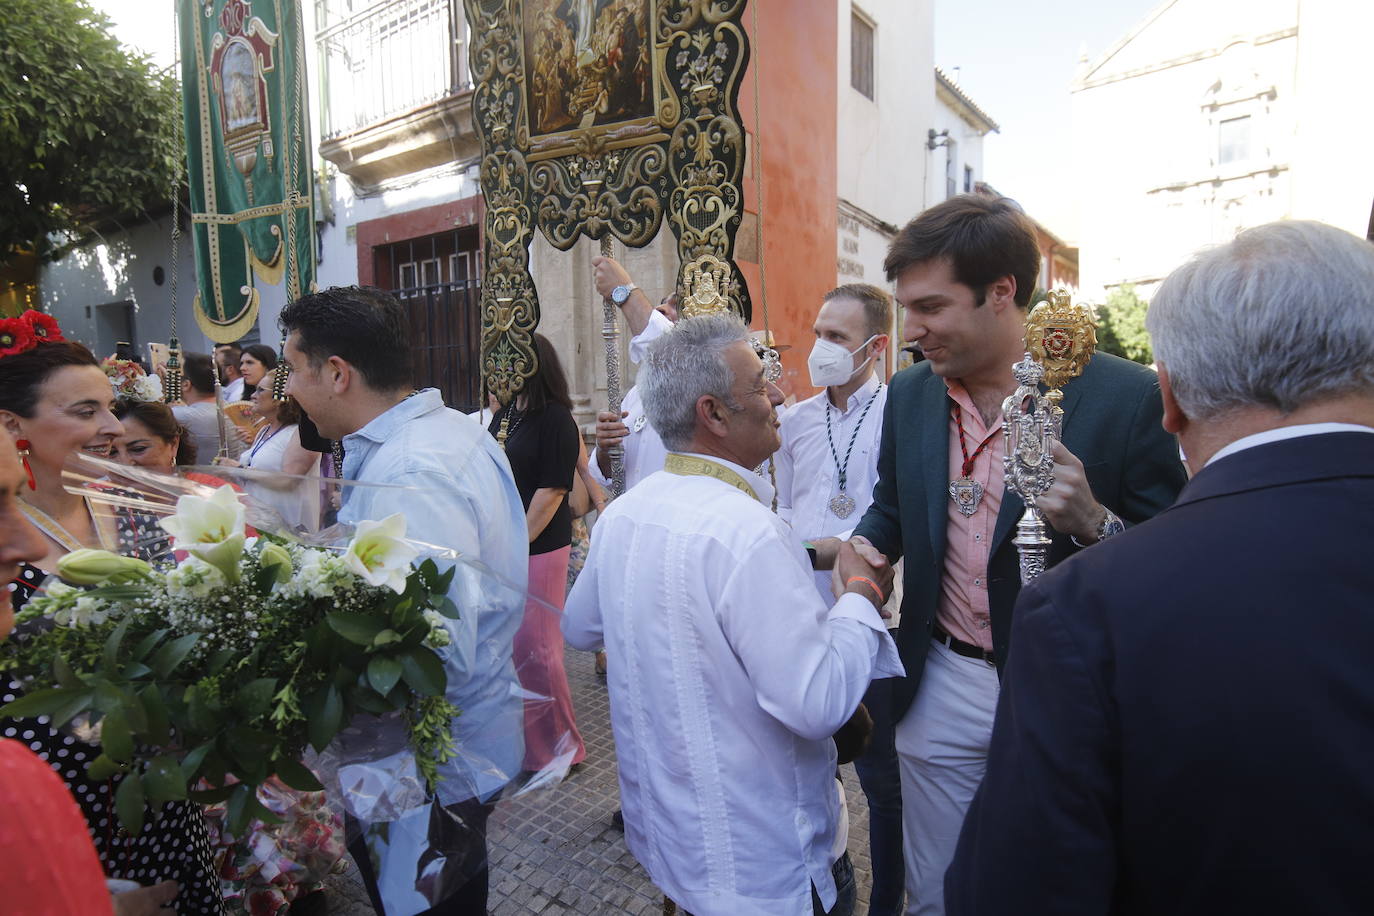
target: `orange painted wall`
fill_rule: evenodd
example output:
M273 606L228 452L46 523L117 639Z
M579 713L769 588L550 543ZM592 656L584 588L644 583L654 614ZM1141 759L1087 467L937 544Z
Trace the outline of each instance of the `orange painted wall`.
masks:
M741 116L751 137L744 186L746 214L760 215L762 266L736 257L753 299L753 329L765 328L765 293L768 324L778 344L791 346L783 352L784 392L804 399L813 393L805 365L814 337L811 327L822 296L836 285L837 215L837 71L838 17L834 0L751 0L744 16L753 51L739 97ZM755 222L747 217L737 237L737 256L755 247L745 236ZM761 117L755 106L755 76Z

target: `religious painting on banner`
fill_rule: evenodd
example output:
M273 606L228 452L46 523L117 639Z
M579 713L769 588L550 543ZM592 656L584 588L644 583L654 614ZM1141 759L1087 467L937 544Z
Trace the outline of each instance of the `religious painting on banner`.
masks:
M314 288L314 253L310 146L307 128L306 86L297 0L178 0L189 189L198 280L195 314L200 328L215 342L235 342L257 322L259 298L254 279L272 285L285 283L288 301Z
M474 84L473 121L482 143L481 184L486 205L482 301L485 387L505 403L537 369L532 336L539 322L540 303L529 268L529 245L536 230L557 250L568 251L583 237L639 248L651 243L665 221L676 239L680 287L688 297L725 305L748 320L751 308L749 290L733 259L736 232L742 220L745 135L737 103L750 45L742 22L745 0L463 0L473 44L468 57ZM618 367L614 365L614 309L606 326L608 398L618 401Z
M656 96L656 73L653 65L650 0L527 0L524 6L527 105L532 138L600 124L634 122L647 126L653 121Z

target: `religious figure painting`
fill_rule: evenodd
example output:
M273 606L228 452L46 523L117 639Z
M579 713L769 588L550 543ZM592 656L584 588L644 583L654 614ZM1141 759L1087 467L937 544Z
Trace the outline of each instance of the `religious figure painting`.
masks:
M246 128L257 129L262 121L258 95L258 77L252 52L246 43L234 41L229 43L225 52L221 72L228 107L227 133L236 133Z
M527 105L530 135L536 136L654 117L655 99L651 0L525 0L523 4Z

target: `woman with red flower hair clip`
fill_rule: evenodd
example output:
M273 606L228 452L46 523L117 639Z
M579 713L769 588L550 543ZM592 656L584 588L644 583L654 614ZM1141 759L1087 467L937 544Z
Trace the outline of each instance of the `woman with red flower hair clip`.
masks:
M84 498L66 491L62 470L72 452L81 451L106 459L124 427L111 411L116 399L107 376L89 350L80 343L66 341L52 317L32 311L0 323L0 423L13 437L28 479L18 506L43 536L44 556L35 562L24 562L12 587L11 603L18 611L65 554L84 547L100 547L131 555L158 533L155 519L133 516L99 520ZM123 834L113 813L114 792L120 780L94 780L87 776L86 765L100 754L99 748L51 727L46 719L0 719L0 737L20 739L62 777L81 809L107 876L152 885L171 879L181 887L174 906L179 914L222 912L222 899L210 856L200 808L190 802L171 802L153 811L148 823L136 837ZM0 677L0 705L18 697L20 689L10 677ZM22 626L13 637L22 641L27 634Z

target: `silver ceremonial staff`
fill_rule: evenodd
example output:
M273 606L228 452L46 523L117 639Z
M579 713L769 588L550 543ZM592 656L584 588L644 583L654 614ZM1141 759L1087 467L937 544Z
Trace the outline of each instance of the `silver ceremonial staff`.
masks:
M219 377L219 367L214 365L212 373L214 384L216 415L219 440L219 449L214 462L229 458L227 421L225 410L223 391Z
M620 386L619 343L619 329L617 308L610 298L606 296L603 300L603 325L602 334L605 345L607 380L608 409L619 418L622 399ZM624 453L622 444L617 443L608 450L612 472L612 496L617 497L625 491ZM610 234L606 234L600 240L600 253L602 257L612 258L612 242Z
M1050 543L1049 528L1036 502L1054 483L1052 449L1063 433L1062 385L1082 372L1096 348L1095 321L1091 306L1071 303L1068 291L1061 288L1049 293L1047 299L1032 309L1027 319L1026 350L1023 359L1012 368L1019 387L1003 402L1004 468L1006 487L1019 495L1026 506L1013 541L1018 551L1021 583L1025 585L1045 571ZM1050 388L1043 394L1039 388L1042 381Z

